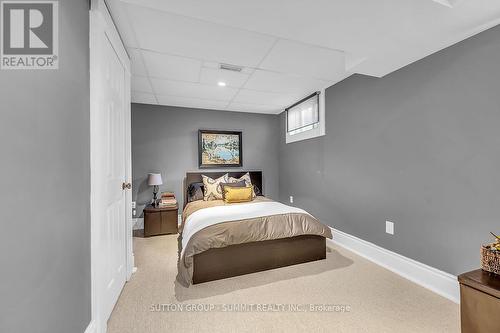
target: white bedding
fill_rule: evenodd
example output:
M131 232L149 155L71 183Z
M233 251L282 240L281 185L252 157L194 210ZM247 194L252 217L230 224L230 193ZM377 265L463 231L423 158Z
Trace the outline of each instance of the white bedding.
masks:
M292 213L301 213L311 215L302 209L285 205L281 203L272 201L273 202L251 202L247 204L216 206L201 209L191 214L186 220L184 224L184 228L182 234L182 246L181 259L184 255L184 251L189 241L193 235L205 228L223 222L236 221L268 216Z

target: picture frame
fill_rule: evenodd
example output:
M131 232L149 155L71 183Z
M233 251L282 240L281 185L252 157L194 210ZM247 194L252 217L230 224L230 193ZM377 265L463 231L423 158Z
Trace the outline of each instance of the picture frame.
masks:
M204 130L200 129L198 132L198 152L199 168L235 168L243 166L242 137L242 131L211 130Z

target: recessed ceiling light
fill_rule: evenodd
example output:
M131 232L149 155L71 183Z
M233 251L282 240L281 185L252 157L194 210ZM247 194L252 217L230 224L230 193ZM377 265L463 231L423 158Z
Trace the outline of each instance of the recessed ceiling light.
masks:
M219 81L218 83L218 87L219 86L223 87L226 86L226 83L222 81Z

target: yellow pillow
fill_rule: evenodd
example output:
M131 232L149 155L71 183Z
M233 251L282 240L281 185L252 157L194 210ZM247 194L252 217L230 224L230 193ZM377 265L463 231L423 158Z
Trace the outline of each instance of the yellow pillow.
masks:
M227 203L234 203L249 202L253 200L253 189L251 186L245 187L233 187L225 186L223 187L224 193L224 201Z

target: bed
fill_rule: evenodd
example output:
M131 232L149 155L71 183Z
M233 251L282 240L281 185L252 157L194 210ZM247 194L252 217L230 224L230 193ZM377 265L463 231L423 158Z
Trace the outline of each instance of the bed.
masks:
M206 201L200 200L188 202L188 190L191 184L202 182L202 174L215 179L227 173L232 177L239 178L247 172L240 172L188 172L184 181L184 207L179 239L178 280L185 286L247 274L326 258L326 238L333 238L330 229L318 221L312 216L299 208L287 206L264 197L261 171L249 171L252 184L256 186L259 195L250 203L226 204L222 200Z

